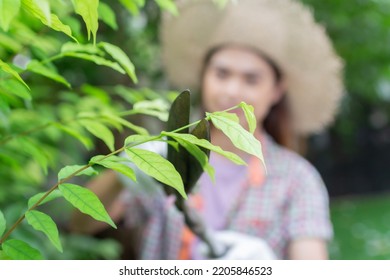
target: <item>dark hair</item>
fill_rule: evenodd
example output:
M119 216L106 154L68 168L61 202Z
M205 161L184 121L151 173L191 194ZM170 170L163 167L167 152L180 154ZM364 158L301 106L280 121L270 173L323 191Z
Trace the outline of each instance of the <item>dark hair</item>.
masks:
M263 126L266 132L279 144L283 146L293 150L297 150L295 135L292 128L290 107L289 107L287 95L285 93L277 104L273 105L269 112L264 120ZM256 53L270 65L275 75L275 82L279 84L282 80L283 76L282 72L273 60L258 50L253 48L248 48ZM206 68L214 54L226 46L221 46L211 49L206 55L203 62L203 67L201 70L201 81L202 83Z

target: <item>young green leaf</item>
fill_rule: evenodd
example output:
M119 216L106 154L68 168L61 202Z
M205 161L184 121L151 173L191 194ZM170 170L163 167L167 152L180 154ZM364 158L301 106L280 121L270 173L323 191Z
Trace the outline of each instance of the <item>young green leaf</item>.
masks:
M5 231L6 227L6 221L4 216L1 210L0 211L0 237L2 236Z
M155 98L157 99L149 100L145 100L139 101L135 103L133 108L137 110L145 109L161 111L164 112L169 111L169 110L171 106L167 101L161 98Z
M69 88L71 87L70 83L69 82L65 80L65 78L60 75L54 71L54 70L47 67L39 62L35 60L33 60L27 65L27 69L34 73L39 74L46 77L63 84Z
M55 190L49 194L43 201L41 201L39 205L41 205L58 198L62 197L62 193L58 190ZM38 202L46 193L47 192L41 192L31 197L28 201L28 208L30 208Z
M118 28L116 20L116 16L112 9L111 10L110 6L103 2L99 2L98 11L99 19L100 19L113 29L116 30Z
M66 133L77 139L84 145L87 150L89 150L93 147L93 143L92 142L88 137L86 137L80 132L76 129L68 126L63 125L59 123L53 123L53 125Z
M101 155L99 155L92 158L91 157L90 163L98 164L103 166L109 169L111 169L121 173L128 177L134 181L136 181L136 176L134 172L130 167L125 164L121 163L122 162L127 161L126 159L115 156L112 156L105 158Z
M111 100L110 96L106 91L101 88L97 86L93 86L89 84L83 84L81 87L82 92L86 94L94 97L98 99L103 103L107 105L109 105L111 104Z
M27 211L25 215L27 221L35 230L43 232L49 239L56 248L61 252L63 251L61 243L59 237L59 233L57 227L55 223L50 216L47 215L39 211L33 210L29 211Z
M139 109L137 108L132 110L134 114L142 114L151 116L156 117L160 120L164 122L166 122L168 119L168 112L163 112L158 110L144 109Z
M6 63L0 59L0 67L3 71L8 73L12 75L13 76L24 85L30 90L29 86L27 85L17 72L13 69Z
M104 52L95 45L91 44L79 44L72 42L68 42L64 44L63 44L61 48L61 53L76 52L76 53L80 52L84 53L93 54L100 56L104 56Z
M73 57L82 59L94 62L95 64L100 65L106 66L111 68L123 74L127 73L125 71L118 63L110 61L98 56L94 55L87 54L83 53L70 52L66 52L61 54L62 56Z
M104 125L99 122L94 121L90 120L79 120L79 123L83 125L88 131L96 137L102 140L109 148L112 152L114 149L114 137L111 131Z
M232 161L234 163L241 165L246 165L245 161L243 161L240 157L233 153L226 151L222 150L219 146L216 146L210 143L210 142L203 139L200 139L190 134L186 134L167 132L162 132L162 135L169 136L176 139L181 139L201 147L208 149L221 155Z
M43 259L41 253L36 249L32 247L28 244L26 242L19 240L12 239L3 243L2 246L4 253L8 256L14 260L39 260Z
M230 120L236 123L239 123L240 121L238 116L236 115L238 114L232 113L222 111L220 112L215 112L211 114L216 115L217 115Z
M9 79L11 80L7 80L1 81L0 86L0 91L3 91L9 94L18 96L19 97L26 100L31 100L32 98L29 89L28 89L21 83L18 80L14 79Z
M51 19L50 4L48 0L33 0L36 6L44 16L48 24L48 26L51 26Z
M58 181L59 181L67 177L75 172L80 169L84 167L84 165L72 165L70 166L66 166L59 171L58 176ZM98 172L92 167L88 167L80 172L76 175L75 176L85 175L90 176L98 174Z
M139 7L141 7L144 5L140 6L139 4L139 0L120 0L120 3L133 15L138 15L139 13Z
M166 10L172 14L176 16L178 15L178 10L175 4L172 0L155 0L158 5L163 9Z
M78 42L78 40L72 35L72 31L70 27L71 26L66 25L63 23L61 21L55 14L51 14L51 25L50 27L54 30L61 32L65 34L71 38L76 42ZM43 23L47 25L44 20Z
M14 53L16 53L20 52L23 47L21 42L12 35L10 34L4 33L0 33L0 44L6 49Z
M6 255L4 251L0 250L0 260L13 260L8 256Z
M19 10L21 5L21 1L19 0L0 0L0 26L3 30L7 32L9 28L9 26L14 17L19 13Z
M184 198L187 198L184 188L182 180L179 174L171 163L160 155L153 152L141 149L133 148L128 148L125 150L131 161L142 171L148 175L163 183L172 187L178 191Z
M264 164L264 160L262 152L261 143L249 132L237 123L219 114L207 113L207 115L211 120L216 128L220 129L232 142L234 146L241 150L246 152L259 158Z
M254 114L254 110L253 106L247 104L243 102L241 102L240 105L244 113L248 124L249 130L249 131L253 134L256 128L256 124L257 124L256 118Z
M65 183L67 184L60 184L59 188L63 195L66 200L72 204L72 205L83 213L89 215L96 220L104 222L110 225L114 228L116 228L115 224L110 217L99 199L93 192L86 188L73 184Z
M19 138L12 140L15 142L22 148L23 152L31 156L40 166L43 170L46 175L49 162L49 160L45 151L39 143L35 142L32 138L24 137L17 137Z
M214 182L215 179L215 171L213 167L209 164L207 155L197 146L196 145L182 139L173 137L178 143L188 151L191 155L195 157L203 168L204 170L210 177Z
M92 33L94 45L96 42L96 35L98 28L98 10L99 0L72 0L74 7L77 14L81 15L86 25L87 29L88 37L88 41L90 38L90 36Z
M138 134L148 136L149 134L149 132L144 128L140 126L138 126L118 116L112 115L104 115L104 118L107 118L111 120L115 121L120 124L132 130Z
M112 44L106 42L102 42L98 44L100 45L98 46L102 46L106 52L112 56L125 70L128 75L133 81L135 83L139 82L135 73L135 68L133 64L128 57L124 51L118 47Z
M129 135L125 140L125 146L134 145L134 146L145 142L151 141L151 140L156 138L156 136L144 135Z
M44 11L37 5L36 0L22 0L22 7L28 12L37 18L44 24L57 31L62 32L70 37L77 42L76 38L72 36L72 32L70 27L67 25L63 24L59 18L54 14L51 14L49 20L47 17L46 11Z

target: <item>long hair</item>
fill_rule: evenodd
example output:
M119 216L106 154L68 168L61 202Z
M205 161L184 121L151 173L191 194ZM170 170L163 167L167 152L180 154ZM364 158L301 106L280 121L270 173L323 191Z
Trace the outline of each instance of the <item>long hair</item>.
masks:
M290 107L288 103L288 98L285 92L279 102L272 106L270 110L264 120L263 125L264 130L280 145L290 149L298 152L302 152L298 146L297 139L292 127L291 119L291 114ZM259 51L255 49L249 48L256 53L270 65L275 75L275 83L281 83L283 78L282 72L273 60L268 57ZM201 78L203 83L204 73L211 59L216 52L225 46L220 46L210 50L206 55L203 62L203 66L201 72Z

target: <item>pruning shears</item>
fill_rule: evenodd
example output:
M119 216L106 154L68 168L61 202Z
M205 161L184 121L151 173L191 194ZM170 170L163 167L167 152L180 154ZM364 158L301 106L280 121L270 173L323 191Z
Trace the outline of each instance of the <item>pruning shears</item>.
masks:
M222 246L217 246L216 242L204 222L202 218L196 210L190 207L182 196L171 187L164 185L164 190L167 195L175 194L176 198L175 204L178 209L183 213L185 222L189 229L203 241L208 248L209 258L217 258L223 256L226 251ZM199 161L184 148L179 145L178 149L169 144L170 139L174 141L168 137L167 148L168 153L167 158L174 166L181 176L186 193L190 194L199 178L203 174L203 169ZM190 112L190 90L185 90L179 94L172 104L170 110L167 125L167 131L173 131L185 127L189 124ZM210 130L209 123L205 118L198 123L194 129L190 132L188 127L177 132L180 133L189 133L200 139L204 139L210 142ZM210 150L202 148L201 149L209 158Z

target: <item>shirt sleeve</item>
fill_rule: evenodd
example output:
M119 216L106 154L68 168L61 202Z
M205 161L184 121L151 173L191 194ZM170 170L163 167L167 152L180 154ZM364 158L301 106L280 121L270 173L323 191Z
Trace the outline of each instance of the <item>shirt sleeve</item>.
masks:
M323 181L319 173L310 163L303 159L293 168L290 192L287 203L286 214L286 219L287 233L290 240L305 237L312 237L324 239L329 241L333 236L333 231L329 213L329 199L327 190Z

